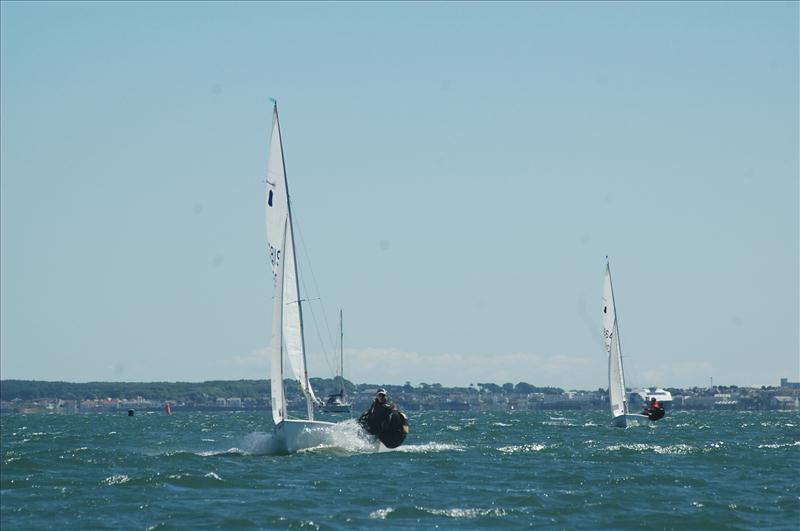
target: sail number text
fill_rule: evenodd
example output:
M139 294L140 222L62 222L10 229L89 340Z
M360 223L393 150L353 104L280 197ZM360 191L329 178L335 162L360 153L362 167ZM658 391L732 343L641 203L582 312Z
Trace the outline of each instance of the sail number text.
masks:
M269 249L269 253L272 266L275 267L280 263L281 254L281 250L274 247L270 244L268 244Z

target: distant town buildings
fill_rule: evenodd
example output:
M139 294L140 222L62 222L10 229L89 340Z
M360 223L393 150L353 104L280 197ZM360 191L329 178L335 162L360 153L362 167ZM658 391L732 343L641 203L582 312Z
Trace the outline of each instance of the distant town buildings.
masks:
M436 384L421 384L415 387L408 384L401 386L383 385L389 392L391 399L407 411L438 410L462 411L543 410L586 410L608 408L608 396L604 389L591 391L538 388L522 382L516 385L477 384L464 388L449 388ZM192 399L167 400L136 396L132 398L117 398L65 399L58 396L27 400L8 396L5 389L0 402L0 413L45 414L69 414L126 411L162 411L168 401L173 412L184 410L269 410L271 401L261 386L255 396L211 396L207 393L194 392ZM800 410L800 384L781 377L779 387L750 388L733 386L716 386L704 388L658 390L672 394L672 410ZM351 385L350 395L354 402L354 411L366 410L372 401L376 385L369 384ZM299 411L305 409L305 398L295 389L287 398L290 409ZM321 394L326 394L328 380L321 380L317 385ZM633 389L629 396L636 396L642 390ZM630 407L635 408L642 404L632 402Z

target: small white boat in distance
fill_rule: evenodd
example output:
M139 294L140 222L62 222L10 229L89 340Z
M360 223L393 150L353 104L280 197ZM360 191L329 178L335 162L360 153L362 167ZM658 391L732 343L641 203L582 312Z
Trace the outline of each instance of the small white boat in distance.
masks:
M352 403L348 402L345 397L345 393L343 371L343 327L342 310L340 309L339 321L340 327L340 359L338 379L340 383L340 389L338 393L329 395L324 403L318 407L323 411L330 413L350 413L352 408Z
M275 101L267 173L267 192L266 203L267 233L272 270L275 285L272 330L271 387L272 413L278 445L281 451L291 453L320 444L320 440L334 423L314 421L314 404L319 402L314 393L308 375L304 343L302 309L300 297L291 212L277 106ZM295 379L299 381L307 406L307 419L289 419L283 380L284 366L284 351Z
M607 261L604 279L603 292L603 333L605 345L608 355L608 370L609 396L614 426L624 427L649 424L650 420L648 416L642 414L630 413L628 399L626 395L623 366L614 298L609 265Z
M330 413L350 413L352 409L352 404L345 401L342 394L335 394L333 395L329 395L324 403L319 407L322 411Z

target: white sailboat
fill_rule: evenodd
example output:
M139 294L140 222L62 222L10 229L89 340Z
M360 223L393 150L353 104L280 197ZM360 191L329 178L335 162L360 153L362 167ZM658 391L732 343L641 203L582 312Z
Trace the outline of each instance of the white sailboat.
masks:
M302 304L300 298L291 209L289 198L277 104L274 100L273 119L267 174L267 202L266 209L267 233L273 276L275 284L272 333L271 388L272 413L278 444L284 452L292 452L314 445L318 438L314 432L327 431L334 424L314 420L314 405L319 402L315 395L308 376L303 330ZM307 419L289 419L288 415L283 377L284 369L284 353L294 377L299 383L306 400L307 410Z
M623 427L648 424L649 420L647 416L642 414L630 413L628 399L626 392L616 310L615 305L609 264L607 260L604 278L603 293L603 333L606 349L608 353L608 370L609 396L614 426Z
M345 393L343 372L343 326L342 311L340 308L339 317L339 337L340 357L339 372L338 377L340 384L340 388L339 392L328 396L324 404L320 406L320 410L331 413L351 413L352 404L346 400Z

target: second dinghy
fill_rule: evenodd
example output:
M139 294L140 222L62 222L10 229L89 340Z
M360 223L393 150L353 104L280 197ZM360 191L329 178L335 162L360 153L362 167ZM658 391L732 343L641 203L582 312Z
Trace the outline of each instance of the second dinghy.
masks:
M607 262L604 278L603 293L603 333L606 349L608 353L608 371L609 399L611 407L614 426L624 427L647 424L651 420L648 416L629 412L629 405L626 393L616 310L615 305L609 263Z

